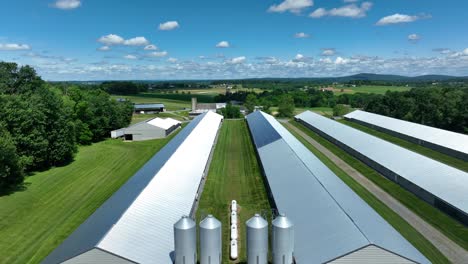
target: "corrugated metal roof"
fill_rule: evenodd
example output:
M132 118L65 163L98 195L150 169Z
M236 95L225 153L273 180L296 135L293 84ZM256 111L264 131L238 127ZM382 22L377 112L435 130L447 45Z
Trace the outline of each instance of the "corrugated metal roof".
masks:
M59 263L85 252L95 247L138 263L172 263L169 253L173 250L173 224L182 216L190 213L213 144L221 121L223 116L213 113L207 113L197 117L178 134L97 210L42 262L45 263Z
M154 109L152 108L163 108L165 107L164 104L158 103L156 104L135 104L134 107L135 110Z
M356 110L344 116L347 118L354 119L380 127L419 139L441 146L458 151L463 153L468 154L468 135L453 132L441 129L423 125L398 119L376 114L358 110Z
M430 262L344 183L327 167L271 116L259 111L246 116L263 169L275 203L279 211L287 215L295 225L295 258L298 263L323 263L345 255L368 245L374 244L404 257L420 263ZM267 138L277 138L265 144L265 140L258 140L263 136Z
M174 126L181 124L181 122L171 118L166 118L164 119L157 117L147 121L148 124L165 129L165 130L169 129Z
M376 137L309 111L296 116L296 117L360 153L370 159L432 194L462 211L468 214L468 173L462 171L449 166Z

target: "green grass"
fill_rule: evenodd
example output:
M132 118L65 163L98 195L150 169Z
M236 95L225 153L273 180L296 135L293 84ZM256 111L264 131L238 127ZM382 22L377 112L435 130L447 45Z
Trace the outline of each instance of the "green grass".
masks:
M110 96L115 99L118 98L125 98L129 100L134 103L163 103L168 111L172 111L188 109L191 108L191 104L190 100L188 101L170 99L157 97L156 95L152 96L134 95L131 96L115 95Z
M435 160L439 161L453 167L457 168L466 172L468 172L468 162L461 160L439 152L433 150L425 147L385 133L373 129L363 125L346 120L342 119L339 122L380 138L405 148L423 155Z
M449 263L448 259L436 248L416 230L396 213L384 204L371 193L341 169L327 157L293 130L286 126L289 131L330 169L377 212L424 255L433 263Z
M259 166L250 137L245 120L225 120L220 131L219 138L214 153L206 183L201 198L196 218L200 220L203 215L212 214L222 222L223 226L223 263L229 262L229 255L230 253L228 241L230 241L230 204L231 200L235 199L240 207L238 214L239 231L239 261L246 261L245 235L246 233L244 223L256 213L262 212L271 208L269 204L265 187Z
M147 120L153 118L157 117L162 118L172 118L181 121L186 121L188 118L181 112L172 112L168 113L162 112L164 113L152 114L134 114L132 117L131 125L132 124L133 124Z
M291 121L292 124L304 132L343 160L369 179L381 188L429 223L439 230L449 238L468 251L468 228L465 227L460 223L430 205L392 181L389 180L371 168L349 154L340 148L296 121Z
M142 166L148 160L170 140L173 136L163 139L140 142L124 142L120 140L108 140L88 146L80 147L74 162L64 167L53 168L47 171L38 173L26 179L27 190L0 197L0 263L38 263L44 258L67 237Z
M411 87L401 86L389 86L367 85L362 85L364 86L350 87L335 87L336 90L333 92L338 95L343 94L363 93L384 94L388 91L394 91L398 92L407 91L411 89ZM343 89L343 92L340 90Z

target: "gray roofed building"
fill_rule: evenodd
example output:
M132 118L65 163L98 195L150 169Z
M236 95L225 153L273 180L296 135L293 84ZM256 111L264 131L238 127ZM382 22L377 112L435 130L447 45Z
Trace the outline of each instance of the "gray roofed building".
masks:
M174 246L173 235L173 224L183 215L191 215L194 211L195 202L208 162L223 116L210 112L197 117L155 155L131 178L82 224L41 263L57 263L172 263L171 255Z
M134 104L134 108L135 112L140 113L151 113L164 112L165 110L165 105L160 103L153 103L149 104Z
M314 113L307 111L295 117L309 128L316 132L373 168L389 179L397 183L430 204L463 223L468 225L468 173L459 170L379 138Z
M181 127L181 122L177 120L170 118L161 118L158 117L150 119L132 125L126 128L111 131L111 138L116 138L123 137L127 140L139 141L144 140L154 139L167 137L169 135L178 128Z
M454 157L468 161L468 135L458 133L424 125L385 116L358 110L356 110L344 116L344 118L370 127L390 134L446 154Z
M247 116L247 120L265 176L270 197L278 211L285 214L295 223L295 254L296 263L430 263L427 259L355 193L328 168L270 115L257 111Z

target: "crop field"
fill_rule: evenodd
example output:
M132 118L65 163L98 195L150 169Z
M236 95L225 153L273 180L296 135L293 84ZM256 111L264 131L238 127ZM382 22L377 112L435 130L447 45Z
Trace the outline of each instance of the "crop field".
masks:
M449 238L465 249L468 249L468 228L465 227L460 223L454 220L442 212L430 205L392 181L389 180L368 166L352 156L340 148L296 121L291 121L292 124L321 144L354 168L392 196L433 226L439 230Z
M158 117L161 118L172 118L180 121L184 121L188 120L188 113L186 116L186 113L182 112L161 112L163 113L153 114L133 114L131 124L133 124L144 121L149 119Z
M334 91L333 92L337 95L344 94L363 93L384 94L388 91L394 91L398 92L407 91L411 89L411 87L401 86L387 86L367 85L362 85L364 86L350 87L335 87Z
M184 110L187 109L191 108L191 104L190 100L187 101L170 99L162 98L158 97L156 94L153 96L134 95L130 96L112 95L111 97L115 99L118 98L125 98L129 100L133 103L163 103L168 111Z
M0 263L6 263L11 264L38 263L44 258L67 237L141 167L174 136L168 138L141 142L124 142L120 140L108 140L88 146L81 146L74 162L66 166L54 168L47 171L37 173L25 179L26 189L7 196L0 197Z
M214 153L206 183L201 198L197 214L197 220L200 221L202 217L208 214L212 214L222 222L223 226L223 263L229 262L230 221L230 203L234 198L238 203L240 209L238 213L239 233L239 262L245 261L246 252L245 241L246 235L245 222L256 213L266 212L270 208L264 183L245 120L225 120L222 126Z
M449 263L448 259L415 229L403 219L357 182L328 158L288 126L292 124L288 124L284 126L303 144L342 180L367 203L387 221L411 243L433 263ZM344 158L341 155L340 158Z
M357 129L395 144L428 157L464 171L468 173L468 162L461 160L439 152L433 150L425 147L385 133L373 129L347 120L342 119L339 122Z

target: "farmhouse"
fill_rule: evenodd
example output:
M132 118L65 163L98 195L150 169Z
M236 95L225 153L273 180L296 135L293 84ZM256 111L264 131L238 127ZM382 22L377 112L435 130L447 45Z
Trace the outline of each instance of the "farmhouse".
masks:
M257 111L247 116L247 121L259 158L271 200L278 211L287 215L295 224L295 246L294 255L297 263L431 263L425 257L327 167L278 122L275 118L260 111Z
M389 179L397 183L423 200L464 224L468 226L468 173L459 170L381 139L314 113L307 111L295 117L298 121L338 146L380 173Z
M165 111L165 107L164 104L156 103L152 103L154 104L134 104L134 112L138 114L152 114L156 113L163 112Z
M183 215L193 216L197 203L197 199L203 187L203 179L209 166L210 158L223 117L210 112L197 117L154 156L129 180L100 207L42 262L43 264L70 263L153 263L166 264L173 263L173 254L174 244L173 225Z
M111 138L117 138L122 137L126 140L137 141L153 139L162 138L166 137L174 131L181 126L181 122L171 118L167 118L163 119L158 117L151 119L134 124L128 127L117 130L111 131Z
M432 149L451 156L468 161L468 135L453 132L433 127L423 125L398 119L359 110L357 110L343 116L348 120L361 124L392 135Z

